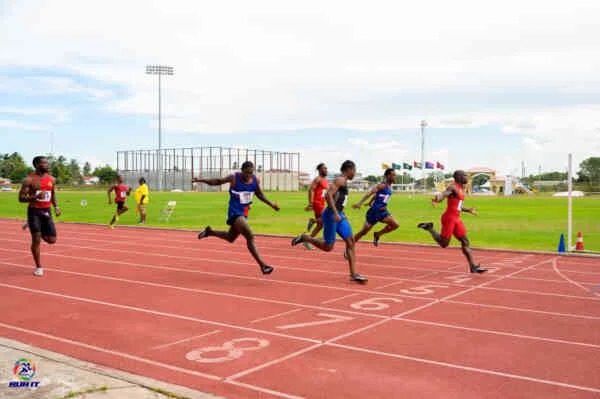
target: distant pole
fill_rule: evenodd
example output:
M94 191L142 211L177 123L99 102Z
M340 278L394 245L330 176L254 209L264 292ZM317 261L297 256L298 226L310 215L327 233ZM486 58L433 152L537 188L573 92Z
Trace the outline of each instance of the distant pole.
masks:
M426 189L425 184L425 170L424 157L425 135L425 127L427 127L427 122L423 119L420 124L421 130L421 168L422 172L423 188L424 193Z
M568 155L568 169L567 173L568 185L568 239L568 248L567 246L568 251L572 251L572 155L570 152Z
M53 155L54 153L54 133L52 130L50 133L50 154Z
M163 171L162 168L162 110L161 79L162 75L174 75L174 68L170 66L160 65L146 65L146 74L154 75L158 75L158 161L159 177L158 181L159 185L158 190L162 190Z

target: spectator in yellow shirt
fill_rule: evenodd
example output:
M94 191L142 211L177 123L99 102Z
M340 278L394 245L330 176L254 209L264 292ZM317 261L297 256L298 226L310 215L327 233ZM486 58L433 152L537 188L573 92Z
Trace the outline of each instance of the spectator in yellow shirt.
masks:
M139 182L140 186L136 190L134 195L137 206L137 209L140 215L140 219L138 224L145 224L146 220L146 206L149 201L149 190L144 177L140 177Z

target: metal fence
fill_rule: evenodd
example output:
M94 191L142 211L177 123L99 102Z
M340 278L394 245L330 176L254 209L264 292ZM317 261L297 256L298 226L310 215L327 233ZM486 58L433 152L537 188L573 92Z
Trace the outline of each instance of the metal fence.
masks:
M241 148L211 147L176 148L156 150L141 150L117 151L117 170L124 178L126 184L136 186L140 177L144 177L150 188L154 190L213 191L223 191L228 189L228 185L218 186L211 186L192 183L192 177L199 177L207 178L216 177L223 177L240 170L242 163L248 160L253 162L255 166L255 174L260 178L262 190L271 191L299 191L300 153L269 151Z

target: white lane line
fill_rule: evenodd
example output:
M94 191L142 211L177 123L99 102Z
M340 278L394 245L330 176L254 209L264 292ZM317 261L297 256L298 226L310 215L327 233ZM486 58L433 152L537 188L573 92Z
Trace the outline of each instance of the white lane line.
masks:
M486 333L497 335L508 336L517 338L521 338L533 340L537 340L556 343L589 347L592 348L599 349L600 345L593 344L573 341L550 338L520 334L501 331L461 326L451 324L427 321L403 318L398 318L399 321L404 321L414 323L443 327L447 328Z
M186 342L199 338L208 336L213 335L220 332L220 330L214 330L203 334L194 336L186 338L173 342L149 348L154 350L158 349L161 349L172 346L182 343Z
M328 346L368 353L384 356L414 361L422 363L435 365L486 374L539 383L566 388L581 390L591 392L600 393L600 389L589 387L571 384L550 380L531 377L515 374L468 366L427 359L375 350L368 349L333 343L328 344Z
M558 268L556 259L553 259L553 268L556 273L562 278L572 284L582 289L590 294L595 296L600 297L600 294L596 292L591 290L584 286L574 281L563 274Z
M343 295L345 296L338 297L321 302L321 304L327 304L339 301L340 300L355 296L360 295L356 293L352 293L354 294Z
M273 315L260 318L250 321L250 324L256 323L262 321L267 320L289 314L301 311L302 309L294 309L287 311L283 312Z

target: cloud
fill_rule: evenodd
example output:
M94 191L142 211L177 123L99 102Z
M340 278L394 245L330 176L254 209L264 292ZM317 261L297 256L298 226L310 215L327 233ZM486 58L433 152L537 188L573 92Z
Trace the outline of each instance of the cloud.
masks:
M48 131L51 127L47 125L24 122L12 120L0 120L0 129L22 130L35 131Z
M44 117L57 123L61 123L69 121L71 113L67 110L63 108L39 107L14 107L0 106L0 114L11 114L23 116L28 117Z

